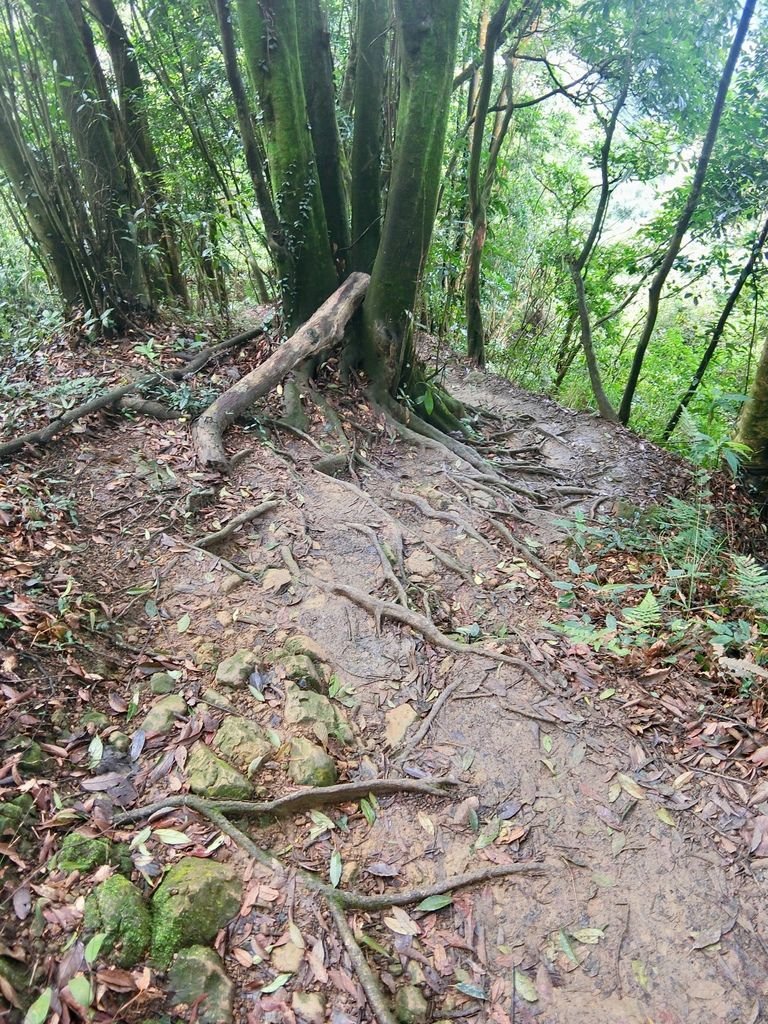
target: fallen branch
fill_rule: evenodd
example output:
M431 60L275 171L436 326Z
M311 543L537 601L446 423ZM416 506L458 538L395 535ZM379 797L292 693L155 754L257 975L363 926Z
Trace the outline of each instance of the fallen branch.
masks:
M384 576L393 586L397 594L401 605L408 608L408 601L406 592L401 582L395 574L391 564L381 544L375 531L370 527L364 524L356 523L350 523L351 528L359 532L368 537L378 554Z
M374 779L323 787L305 789L268 801L208 800L183 794L170 796L157 802L122 813L115 818L115 823L119 825L143 819L168 808L188 807L200 811L202 806L227 814L235 814L248 817L294 813L324 806L358 800L369 795L384 796L402 792L445 797L447 792L441 787L458 785L457 781L450 777L429 777L421 780L405 779Z
M115 407L127 396L169 381L178 382L195 373L222 352L256 337L265 331L264 325L255 328L203 350L181 368L167 370L146 375L134 381L110 389L67 411L62 415L38 430L27 433L0 445L0 461L4 461L17 452L29 446L45 445L72 423L90 414L105 408Z
M378 1024L397 1024L397 1020L389 1007L380 983L371 969L348 923L343 909L334 897L329 897L327 901L328 909L359 981L364 991L373 1014Z
M416 733L408 743L400 746L398 750L399 760L404 760L411 751L416 748L428 733L441 709L451 696L464 684L464 680L459 676L442 690L434 702L428 714L422 722Z
M308 358L316 356L335 346L342 338L348 321L363 301L369 281L368 275L354 272L329 299L279 348L263 363L247 374L221 395L201 415L193 426L193 437L201 465L221 469L229 468L223 442L223 433L253 402L267 394L295 367Z
M217 531L207 534L195 543L195 547L207 549L228 538L241 526L280 506L280 502L276 500L269 500L235 517L223 527Z

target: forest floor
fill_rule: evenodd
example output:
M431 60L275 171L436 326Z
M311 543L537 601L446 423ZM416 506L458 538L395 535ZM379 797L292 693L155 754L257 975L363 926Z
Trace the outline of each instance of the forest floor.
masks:
M768 720L760 691L723 678L696 646L657 636L622 653L562 633L564 620L600 611L585 579L616 589L618 617L648 590L632 586L668 569L659 553L606 544L630 512L696 491L690 466L622 428L566 409L457 362L444 370L452 394L487 414L478 421L486 453L509 487L435 445L406 442L370 407L363 392L336 390L329 369L302 435L264 424L282 414L279 394L258 411L261 428L230 430L227 450L245 453L227 478L197 470L187 424L99 413L43 449L4 466L0 484L0 625L3 801L28 793L35 803L22 824L0 839L5 910L0 928L0 958L33 976L29 995L51 990L50 1020L205 1020L204 1004L175 1010L164 972L149 962L125 970L84 954L83 900L114 868L67 872L50 860L72 828L132 844L134 882L149 891L167 865L189 855L233 863L244 885L240 911L214 938L235 989L235 1022L363 1022L376 1020L352 951L363 949L380 992L404 1020L558 1024L756 1023L768 1012ZM213 738L224 716L250 718L275 739L275 754L255 775L260 800L296 790L288 776L290 739L304 732L329 750L342 783L450 778L443 796L403 791L259 820L232 819L284 865L259 863L208 818L187 807L170 807L145 820L118 823L117 815L186 791L189 748ZM340 886L386 896L474 870L486 878L423 907L346 911L354 939L345 941L326 900L302 883L307 871ZM292 640L310 655L353 735L284 720L288 682L273 654ZM118 343L99 354L61 348L55 364L29 366L10 436L38 414L50 379L114 379L122 354ZM166 734L136 728L153 700L145 683L155 672L169 673L187 709ZM215 665L241 650L256 651L258 668L216 708ZM204 385L233 379L259 359L258 342L219 363ZM265 500L274 504L226 539L200 547L201 539ZM734 493L724 529L761 539ZM317 459L343 450L347 459L336 478L314 468ZM91 981L89 1012L68 985L80 973ZM0 998L24 1000L5 975ZM110 742L118 733L130 735L129 749ZM41 759L29 758L29 739L39 742ZM333 397L337 423L320 396Z

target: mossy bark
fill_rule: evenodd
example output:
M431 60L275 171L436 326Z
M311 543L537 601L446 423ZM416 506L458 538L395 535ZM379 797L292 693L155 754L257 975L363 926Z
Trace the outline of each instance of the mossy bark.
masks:
M354 86L354 131L351 156L351 195L352 243L350 263L352 269L371 274L379 244L380 236L382 201L381 165L383 134L383 99L389 6L387 0L360 0L358 10L358 35L356 47L356 68Z
M394 0L401 67L397 130L387 207L369 289L363 309L366 365L375 389L396 392L399 386L409 390L415 375L413 344L413 315L420 278L434 225L454 65L460 8L460 0Z
M267 151L272 190L279 221L279 236L270 240L280 273L284 314L289 334L310 317L335 288L337 277L328 237L328 229L311 135L303 85L295 0L239 0L238 6L242 38L249 71L260 99L267 142Z
M752 454L747 460L745 466L747 473L757 481L761 493L768 497L768 340L763 348L751 389L749 399L744 406L738 427L737 440L748 447Z
M344 184L344 156L341 145L336 115L336 103L333 80L333 65L327 19L317 0L296 0L297 22L301 29L299 33L302 77L313 146L332 254L336 265L339 283L346 276L349 266L350 233L347 195Z

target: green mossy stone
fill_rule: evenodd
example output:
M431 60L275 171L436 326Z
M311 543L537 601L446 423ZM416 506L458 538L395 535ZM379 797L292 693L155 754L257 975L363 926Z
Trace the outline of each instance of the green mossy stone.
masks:
M238 911L242 896L242 881L233 867L207 859L186 857L170 869L155 892L152 903L152 959L159 967L167 967L175 953L186 947L209 943L216 934Z
M291 750L288 768L288 775L295 784L319 787L334 785L338 778L335 762L321 747L304 738L296 738L291 743Z
M237 767L250 773L255 772L274 752L274 748L260 727L248 719L238 716L232 715L225 718L215 735L213 745L218 752Z
M175 694L171 694L162 698L152 706L142 722L141 727L146 733L165 734L172 730L176 721L180 717L187 715L189 709L182 697Z
M51 763L50 759L45 755L39 743L29 737L22 735L18 735L8 740L5 746L7 753L21 755L17 763L20 771L25 774L37 774L46 770Z
M311 690L303 690L294 684L287 688L284 710L284 721L288 724L298 724L319 725L326 729L329 735L336 737L341 743L350 744L353 739L353 733L344 715L331 702L328 698Z
M106 936L101 950L106 959L123 968L133 967L142 959L150 943L152 932L150 913L138 888L128 880L120 875L114 875L97 886L86 900L84 922L86 929L91 932L103 932Z
M13 989L23 1009L27 1008L32 999L29 983L29 972L22 964L8 957L0 956L0 978L4 979Z
M113 748L119 752L124 753L128 751L131 745L131 738L128 734L121 731L114 731L109 737L109 743Z
M77 832L73 832L64 837L56 862L57 867L66 872L86 872L111 862L112 855L112 844L109 839L89 837Z
M215 669L221 660L221 648L215 643L208 641L203 641L197 647L193 655L193 661L196 667L205 670L211 670Z
M221 960L213 950L197 945L180 951L170 969L168 978L174 1002L198 1006L196 1020L203 1024L231 1024L233 1017L234 987L227 975Z
M293 681L302 688L309 689L321 694L327 692L327 684L322 674L312 659L305 654L290 654L281 659L287 678Z
M253 795L252 785L242 774L222 759L218 757L203 742L197 742L192 746L186 765L186 773L191 792L214 799L247 799Z
M10 801L4 802L0 805L0 836L11 834L15 835L22 827L26 821L34 817L36 812L33 798L26 792Z
M254 651L241 649L218 665L215 678L218 684L228 686L237 686L244 685L258 664L258 656Z
M399 989L396 995L394 1007L397 1020L404 1024L426 1024L428 1013L428 1003L418 986L409 985Z
M93 725L97 731L105 727L109 724L110 720L106 714L95 709L91 709L82 714L79 720L79 727L85 729L88 725Z
M150 677L149 684L150 691L156 695L166 695L173 692L177 684L175 679L169 673L155 673Z

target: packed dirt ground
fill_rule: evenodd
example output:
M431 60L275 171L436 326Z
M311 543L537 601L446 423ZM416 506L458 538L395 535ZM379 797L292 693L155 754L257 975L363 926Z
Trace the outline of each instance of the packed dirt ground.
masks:
M0 496L2 583L2 800L32 799L0 839L5 900L0 951L4 1020L21 1020L30 1000L50 989L48 1020L141 1021L334 1022L438 1021L636 1024L751 1024L768 1013L768 786L760 753L768 743L760 687L741 699L687 654L670 661L662 644L623 657L576 642L560 631L574 523L612 525L629 507L653 504L692 487L689 466L626 430L516 389L503 379L451 362L443 374L451 393L475 410L479 450L493 467L487 474L437 444L399 435L356 387L339 387L332 362L304 395L305 427L280 427L281 395L273 395L251 423L228 432L228 451L241 454L227 478L197 470L187 423L100 412L42 449L3 466ZM191 856L235 866L239 907L209 938L232 982L215 1015L204 997L187 1003L155 954L124 968L91 946L84 898L121 869L147 899L169 866ZM298 739L309 740L342 792L256 816L230 809L224 819L183 804L194 772L228 718L255 722L273 749L237 775L261 803L296 792ZM131 862L121 868L108 858L79 871L53 858L72 832L128 845ZM259 342L208 369L205 383L221 386L259 360ZM64 352L61 367L108 378L118 364ZM600 582L631 581L637 557L617 551ZM195 788L209 809L226 792L209 773ZM309 689L323 696L322 714L295 712ZM159 699L175 710L160 729L147 715ZM219 667L239 651L248 669L235 678ZM375 897L371 902L334 900L333 892ZM251 519L227 534L234 517L258 509ZM243 836L269 855L254 859ZM377 793L375 779L400 781Z

